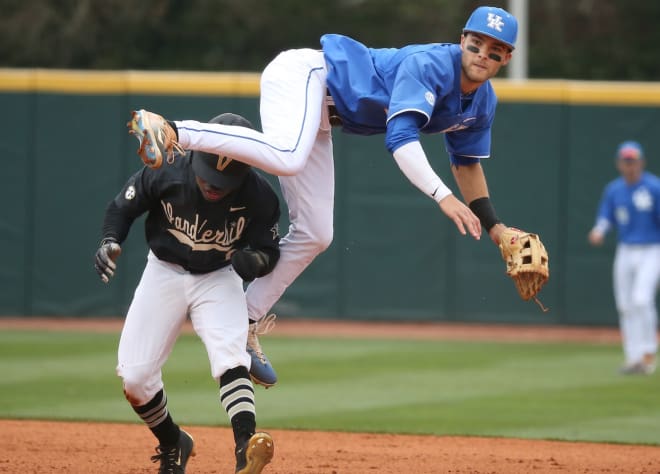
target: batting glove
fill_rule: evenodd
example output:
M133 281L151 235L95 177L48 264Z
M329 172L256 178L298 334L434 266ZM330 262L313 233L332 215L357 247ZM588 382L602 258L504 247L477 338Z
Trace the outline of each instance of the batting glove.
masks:
M116 264L115 262L121 253L121 248L118 242L113 238L107 238L102 240L101 244L95 255L95 269L103 282L108 283L110 278L113 276L116 268Z
M258 250L251 250L243 249L237 251L232 254L231 261L233 267L236 272L244 281L249 282L253 281L256 278L262 276L264 271L268 265L269 258L267 254Z

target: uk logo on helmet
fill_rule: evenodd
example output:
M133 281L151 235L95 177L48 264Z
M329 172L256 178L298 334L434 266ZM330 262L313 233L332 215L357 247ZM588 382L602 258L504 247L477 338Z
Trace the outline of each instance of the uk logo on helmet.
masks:
M512 50L515 48L518 27L516 18L501 8L482 6L474 10L465 25L463 32L471 32L486 35L504 43Z
M500 32L502 32L502 27L504 26L504 22L502 21L502 17L493 13L488 13L487 18L487 26Z

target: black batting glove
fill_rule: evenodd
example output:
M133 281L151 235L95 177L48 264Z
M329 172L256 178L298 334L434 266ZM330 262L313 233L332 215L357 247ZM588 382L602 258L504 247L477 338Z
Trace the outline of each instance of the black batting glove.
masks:
M95 269L103 282L108 283L110 278L113 276L116 268L116 264L115 262L121 253L121 248L118 242L112 238L107 238L102 241L100 246L95 255Z
M233 267L236 272L244 281L249 282L253 281L256 278L262 276L268 265L269 256L261 251L244 249L236 251L232 254L231 261Z

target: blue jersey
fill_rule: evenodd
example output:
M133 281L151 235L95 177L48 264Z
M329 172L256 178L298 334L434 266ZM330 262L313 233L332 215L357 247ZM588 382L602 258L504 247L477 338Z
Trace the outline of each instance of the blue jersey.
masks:
M660 243L660 179L651 173L644 172L637 183L630 185L621 177L614 180L606 186L599 206L598 219L604 219L617 228L619 242L629 244L637 244Z
M332 34L322 36L321 41L328 69L327 85L343 124L343 131L361 135L386 133L386 147L391 151L407 142L419 139L419 133L445 133L446 150L452 155L475 158L486 158L490 155L491 127L494 117L497 99L489 80L468 96L463 97L460 88L461 66L461 50L458 44L445 44L411 45L398 49L373 49L345 36ZM406 131L408 137L388 132L396 118L411 111L419 118L415 129Z

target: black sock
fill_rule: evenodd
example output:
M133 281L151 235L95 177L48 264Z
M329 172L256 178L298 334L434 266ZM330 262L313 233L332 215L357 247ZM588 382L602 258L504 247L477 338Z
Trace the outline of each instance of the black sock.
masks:
M237 446L245 442L255 433L256 427L256 412L254 398L254 391L247 367L240 366L229 370L222 375L220 379L220 400L231 421L235 442Z
M167 398L163 389L155 395L153 399L146 404L141 406L132 406L134 410L146 424L159 441L160 446L171 446L177 444L180 433L180 429L178 425L174 423L167 409Z

